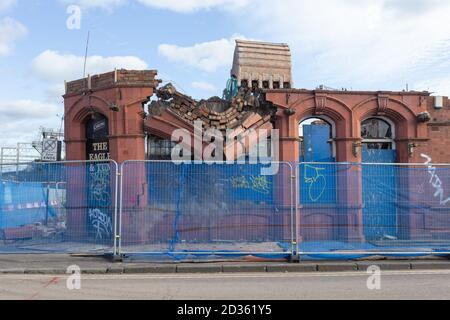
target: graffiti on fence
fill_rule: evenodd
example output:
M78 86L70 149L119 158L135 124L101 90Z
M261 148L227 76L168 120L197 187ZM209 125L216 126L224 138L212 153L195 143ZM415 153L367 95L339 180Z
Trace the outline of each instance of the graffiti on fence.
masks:
M305 165L304 172L304 182L309 185L308 190L309 199L313 202L317 202L321 198L325 191L326 187L326 179L324 175L319 172L326 170L325 168L321 168L309 165Z
M112 224L110 216L104 213L99 209L89 209L89 219L91 223L92 227L95 231L96 233L95 235L96 239L108 239L111 237L112 231Z
M367 148L365 150L364 148L365 155L368 155L366 156L373 159L374 158L376 158L381 159L383 156L386 150L383 149Z
M417 185L416 184L415 191L418 194L424 194L425 192L425 184L423 183L421 183Z
M88 222L91 234L97 240L107 240L111 239L112 231L111 214L110 210L111 202L111 168L109 163L94 164L90 164L88 170Z
M386 190L371 190L365 197L365 202L370 202L376 204L383 203L387 202L386 195L387 197L387 193Z
M435 190L434 196L435 198L439 197L440 203L443 206L450 202L450 196L446 199L444 199L444 195L445 193L444 189L442 185L442 181L435 171L437 171L436 167L431 164L432 162L432 158L425 154L421 154L422 158L426 159L426 160L425 164L428 165L428 173L430 174L430 178L429 182L431 185Z
M89 187L91 196L94 201L98 201L104 203L108 203L110 199L109 185L110 183L110 168L109 164L97 164L90 166L90 183Z
M271 183L266 176L258 176L252 175L248 177L244 176L235 176L230 179L232 187L236 189L249 189L262 194L270 194L271 187Z

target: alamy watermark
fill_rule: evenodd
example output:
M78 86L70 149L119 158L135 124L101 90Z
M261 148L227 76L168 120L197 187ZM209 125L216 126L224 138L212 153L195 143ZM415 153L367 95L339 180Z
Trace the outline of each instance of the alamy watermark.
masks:
M279 169L279 131L276 129L266 130L268 129L249 129L240 131L227 129L225 133L217 129L211 128L204 130L202 121L194 121L194 134L185 129L177 129L172 132L171 141L177 143L172 150L171 157L172 161L177 164L186 163L204 163L209 164L222 163L231 164L235 163L242 164L256 164L271 165L266 167L261 168L261 175L274 175L278 173Z
M369 276L366 282L367 288L370 290L381 290L381 268L375 265L373 265L368 267L367 271L366 271Z
M80 6L75 5L71 5L67 7L66 12L69 16L67 20L66 21L66 25L67 29L72 30L77 30L81 29L82 11Z
M72 265L67 268L66 274L70 274L66 282L66 286L68 290L80 290L81 288L81 270L79 266L75 265Z

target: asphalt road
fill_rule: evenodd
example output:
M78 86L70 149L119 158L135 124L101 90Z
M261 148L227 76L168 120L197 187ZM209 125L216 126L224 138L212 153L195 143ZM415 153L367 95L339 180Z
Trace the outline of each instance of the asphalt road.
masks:
M0 299L19 299L23 300L46 299L175 299L222 299L226 300L255 299L261 300L270 299L413 299L450 299L450 270L433 271L384 271L381 276L381 290L368 290L367 285L368 274L361 272L322 273L248 274L198 274L156 275L81 275L81 290L68 290L66 284L68 276L28 275L0 275Z

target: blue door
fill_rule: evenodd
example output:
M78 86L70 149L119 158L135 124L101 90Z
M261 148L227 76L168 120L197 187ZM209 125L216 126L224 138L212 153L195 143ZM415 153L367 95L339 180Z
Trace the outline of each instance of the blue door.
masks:
M397 198L396 183L396 170L395 166L381 165L375 163L396 163L396 154L395 150L385 149L370 149L365 146L362 152L362 173L363 205L363 215L364 233L367 240L392 240L397 238L397 225L396 202Z
M336 202L336 168L334 164L317 164L325 162L330 163L336 161L333 157L330 141L330 126L326 124L312 124L308 125L303 125L303 143L300 160L302 162L309 162L309 164L300 164L300 198L302 204L323 204Z

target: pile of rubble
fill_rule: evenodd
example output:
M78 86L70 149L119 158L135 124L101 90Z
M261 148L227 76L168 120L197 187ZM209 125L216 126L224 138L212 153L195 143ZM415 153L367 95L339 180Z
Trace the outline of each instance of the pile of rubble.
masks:
M153 101L149 107L149 117L160 116L167 111L175 114L186 122L191 123L195 121L202 121L204 129L214 128L223 131L230 129L234 130L240 127L244 130L251 128L257 128L266 123L271 121L276 109L270 105L265 104L261 94L257 92L251 92L251 89L240 88L237 95L229 101L217 97L213 97L207 100L202 100L198 101L177 91L173 84L168 84L156 91L158 101Z
M40 222L33 224L26 225L18 227L9 228L0 230L0 240L2 240L6 243L21 240L26 241L28 239L29 243L43 241L41 240L50 241L54 240L56 241L60 241L63 239L66 229L65 217L59 217L55 219L49 219L47 224Z

